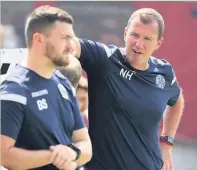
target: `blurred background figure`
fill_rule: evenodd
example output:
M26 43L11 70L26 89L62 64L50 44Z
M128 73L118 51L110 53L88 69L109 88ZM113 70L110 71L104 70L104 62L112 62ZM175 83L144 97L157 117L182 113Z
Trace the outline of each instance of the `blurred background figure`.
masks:
M10 49L14 48L18 48L20 46L21 40L17 33L16 34L15 29L13 25L2 25L1 23L0 28L0 36L1 34L0 47L3 48Z
M80 111L81 112L83 116L87 127L88 127L89 123L88 125L88 102L89 104L88 99L88 83L86 78L82 76L80 80L79 79L79 83L77 89L77 97L79 105Z
M72 58L70 64L67 66L63 67L59 67L57 68L64 76L68 78L68 79L76 90L77 87L82 74L82 68L80 62L79 63L78 59L74 58Z

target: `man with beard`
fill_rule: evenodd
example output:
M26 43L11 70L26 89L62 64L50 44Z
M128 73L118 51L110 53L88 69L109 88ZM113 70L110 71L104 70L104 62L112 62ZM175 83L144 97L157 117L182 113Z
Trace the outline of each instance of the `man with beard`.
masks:
M93 158L87 164L88 170L162 170L173 170L172 156L173 140L182 115L184 105L184 101L181 89L179 85L172 67L166 60L153 57L152 53L157 50L163 42L164 22L163 18L158 12L153 9L146 8L135 11L131 16L125 28L124 34L125 48L120 48L113 45L107 46L101 43L88 40L76 39L77 49L77 56L88 76L89 112L89 132L91 139L93 151ZM159 123L163 116L163 130L161 136L159 136Z
M1 152L2 156L1 161L2 166L9 169L28 169L51 170L63 169L64 170L73 170L91 160L92 152L91 144L87 130L81 117L78 105L70 83L59 71L53 69L60 66L68 65L70 59L74 54L74 46L73 39L74 35L73 28L73 19L68 13L58 8L47 6L43 6L34 10L27 19L26 23L25 32L26 40L28 48L28 56L23 65L17 65L12 72L1 85Z

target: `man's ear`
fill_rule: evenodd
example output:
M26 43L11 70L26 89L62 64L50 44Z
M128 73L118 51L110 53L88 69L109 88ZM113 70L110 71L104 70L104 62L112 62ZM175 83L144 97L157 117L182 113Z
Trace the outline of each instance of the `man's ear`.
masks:
M128 30L127 26L126 28L125 26L124 35L124 41L126 41L126 37Z
M164 40L162 36L158 41L157 44L157 48L156 46L155 51L157 51L162 44Z
M33 34L33 38L32 38L34 43L35 42L38 44L42 44L45 40L44 35L41 34L37 32Z

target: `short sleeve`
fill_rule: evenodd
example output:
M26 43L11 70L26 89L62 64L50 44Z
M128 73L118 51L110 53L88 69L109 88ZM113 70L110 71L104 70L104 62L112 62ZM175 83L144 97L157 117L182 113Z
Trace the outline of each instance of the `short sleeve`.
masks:
M6 81L2 83L0 87L1 89L1 97L0 95L1 103L1 134L4 135L8 136L16 140L20 131L23 122L25 106L27 103L27 98L26 98L20 85L16 83L7 81Z
M8 136L16 140L20 131L23 122L24 116L24 112L23 107L25 106L20 103L11 101L3 100L1 98L1 134L7 136Z
M81 54L80 59L79 59L84 70L89 74L95 73L96 72L98 73L107 68L107 62L109 57L111 57L114 52L117 48L116 46L110 45L112 46L107 46L104 44L97 42L96 42L89 40L80 40L81 48Z
M171 67L172 79L172 81L170 83L170 96L168 101L168 105L171 106L175 105L179 97L180 93L181 90L174 71Z

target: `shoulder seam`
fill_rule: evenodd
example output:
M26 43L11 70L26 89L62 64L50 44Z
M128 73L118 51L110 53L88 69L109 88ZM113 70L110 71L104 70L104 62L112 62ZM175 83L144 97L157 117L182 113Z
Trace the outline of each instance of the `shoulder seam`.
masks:
M118 48L115 48L115 50L110 50L108 46L104 44L102 44L103 47L106 53L108 58L112 56Z

